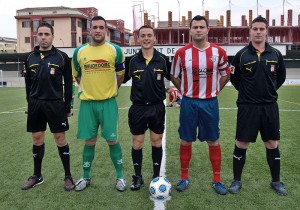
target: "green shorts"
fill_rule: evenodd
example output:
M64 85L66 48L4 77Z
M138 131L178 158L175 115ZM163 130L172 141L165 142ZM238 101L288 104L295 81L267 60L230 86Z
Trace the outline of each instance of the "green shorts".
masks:
M109 141L114 141L118 139L118 108L117 103L115 98L111 98L106 100L100 101L86 101L82 100L80 104L79 112L78 117L78 130L77 137L78 139L89 140L98 136L99 124L101 127L101 136L105 139Z

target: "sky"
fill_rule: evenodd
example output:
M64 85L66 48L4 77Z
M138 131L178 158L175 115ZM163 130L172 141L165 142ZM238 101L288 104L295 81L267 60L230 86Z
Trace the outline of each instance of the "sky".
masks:
M265 16L266 12L266 8L270 10L270 19L275 19L278 26L280 22L280 15L284 12L286 20L287 18L287 9L293 9L293 24L294 26L298 24L298 14L300 14L300 0L218 0L204 0L204 10L202 4L203 0L142 0L138 1L128 0L86 0L82 1L78 0L50 0L46 1L36 0L12 0L10 1L6 0L1 2L0 15L0 37L5 37L16 38L16 10L34 7L46 7L63 6L75 8L80 7L94 7L98 9L98 14L109 20L116 19L121 19L125 21L125 28L132 30L133 28L133 7L137 10L143 9L148 12L148 14L153 22L153 17L157 22L157 16L162 21L167 21L168 17L168 11L172 11L173 15L173 21L178 21L180 12L180 16L186 16L187 20L188 11L192 11L192 16L198 15L203 15L203 11L209 10L210 19L219 19L222 14L226 19L226 10L231 9L231 18L233 27L241 25L241 15L246 15L247 20L249 8L253 10L253 18L259 15ZM142 15L138 11L137 16ZM283 6L283 1L285 2L284 7Z

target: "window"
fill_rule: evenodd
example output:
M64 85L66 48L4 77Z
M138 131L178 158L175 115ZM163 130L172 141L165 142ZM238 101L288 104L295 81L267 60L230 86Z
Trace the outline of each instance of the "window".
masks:
M89 42L88 36L84 36L83 34L82 41L84 45L86 43Z
M111 35L111 39L116 41L120 41L121 33L118 31L113 31Z
M33 20L33 31L36 32L37 32L37 29L40 23L40 21L38 20Z
M30 43L30 37L25 37L25 43Z
M81 42L81 37L77 37L80 39L78 40L80 44Z
M87 29L87 20L84 20L83 18L82 23L82 29L85 30Z
M31 22L29 21L22 21L22 28L30 28L31 26Z
M76 18L71 18L71 31L76 31Z
M91 27L91 21L89 20L82 19L82 29L85 30L89 30Z
M78 27L81 28L82 28L82 22L80 21L78 21Z
M76 47L76 34L74 33L72 33L71 36L72 47Z
M39 45L37 40L37 36L34 36L33 38L34 42L33 40L34 47L35 46Z
M47 20L43 21L46 22L50 24L52 26L54 26L54 20Z
M125 34L125 43L129 43L129 38L130 40L129 34Z

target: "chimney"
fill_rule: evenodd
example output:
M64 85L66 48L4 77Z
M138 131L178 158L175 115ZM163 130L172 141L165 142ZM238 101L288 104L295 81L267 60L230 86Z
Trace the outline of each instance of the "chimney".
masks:
M290 8L288 11L288 17L287 24L288 26L292 26L292 12L293 12Z
M181 26L184 27L186 27L186 17L184 16L182 16Z
M172 13L170 10L168 13L168 27L172 27Z
M270 22L270 18L269 20L270 15L270 11L268 10L266 10L266 19L269 24Z
M227 19L226 24L227 22L226 26L229 27L231 26L231 10L227 10L226 13L227 17L226 17Z
M190 11L188 11L188 23L189 25L192 19L192 12Z
M275 26L275 19L272 19L272 26Z
M241 26L246 26L246 17L247 16L243 15L241 17Z
M205 17L207 20L209 24L209 11L207 9L205 12Z
M146 11L144 14L144 25L148 25L148 13Z
M223 27L224 27L224 16L222 14L220 17L220 26Z
M252 10L249 10L249 24L253 23L252 22L252 18L253 18L252 14Z
M284 26L284 15L281 15L281 21L280 26Z

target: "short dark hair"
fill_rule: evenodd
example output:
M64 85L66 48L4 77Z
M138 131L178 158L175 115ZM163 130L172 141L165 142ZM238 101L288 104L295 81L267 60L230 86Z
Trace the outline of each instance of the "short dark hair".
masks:
M140 30L145 28L152 29L153 33L155 34L153 27L149 25L145 25L141 26L138 30L138 35L139 37Z
M46 27L50 29L53 36L54 33L54 30L52 26L53 25L48 24L50 23L45 22L41 22L37 29L37 30L41 27Z
M208 21L204 16L199 15L195 15L197 16L194 16L190 23L190 28L191 30L192 23L194 20L197 21L204 20L206 24L206 25L208 29L208 24L209 26Z
M105 22L105 27L107 27L107 23L105 19L101 16L94 16L91 20L91 21L102 20Z
M266 20L267 19L261 16L259 16L254 19L253 20L251 24L251 29L253 24L253 23L260 22L262 22L266 24L266 28L268 28L268 21Z

